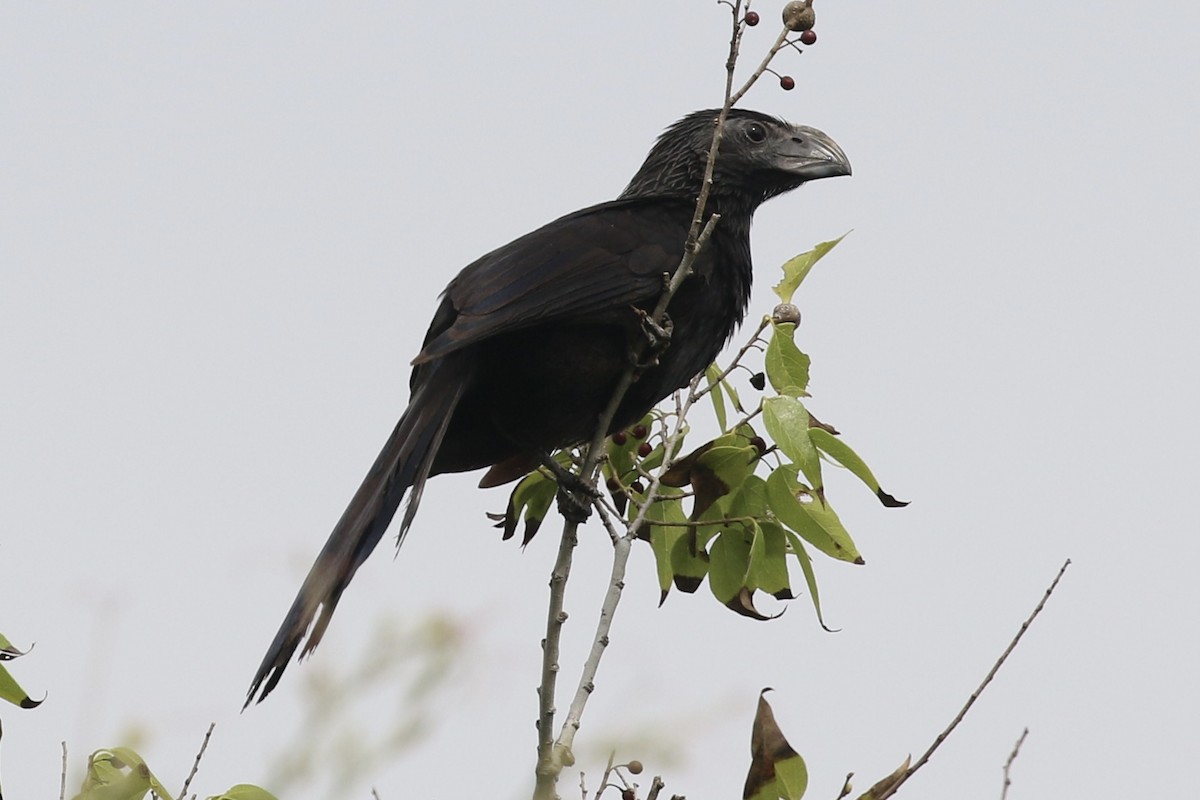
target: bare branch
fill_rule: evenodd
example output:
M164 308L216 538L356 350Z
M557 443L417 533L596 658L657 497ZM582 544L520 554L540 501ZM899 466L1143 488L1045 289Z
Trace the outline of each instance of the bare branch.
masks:
M742 359L750 350L759 344L761 335L770 323L770 317L765 315L759 325L743 347L739 349L734 358L726 368L718 374L714 380L699 391L696 396L697 400L713 390L716 386L738 368Z
M204 737L201 745L196 755L191 769L184 782L183 787L179 794L180 800L185 800L191 782L198 771L199 765L208 745L215 726L215 722L211 723Z
M907 771L903 777L876 799L885 800L893 795L905 781L929 760L931 756L960 723L979 697L995 676L1019 643L1030 626L1042 611L1072 561L1067 559L1029 617L1023 622L1018 632L947 728L941 732L923 755Z
M60 796L59 800L65 800L68 760L67 744L65 740L61 742L62 756L62 764L60 778Z
M1029 729L1025 728L1015 744L1004 765L1003 772L1003 785L1000 800L1006 800L1011 783L1010 772L1012 765L1018 756L1020 749L1029 733Z

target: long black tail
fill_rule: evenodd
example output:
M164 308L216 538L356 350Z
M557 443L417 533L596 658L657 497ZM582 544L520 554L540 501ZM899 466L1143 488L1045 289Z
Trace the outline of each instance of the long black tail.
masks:
M414 516L434 458L469 377L461 359L451 357L432 364L414 391L408 406L346 510L340 518L313 565L255 675L243 708L265 699L276 686L301 641L307 636L300 658L312 651L320 642L342 593L359 567L379 543L409 487L413 489L402 521L397 546L401 543Z

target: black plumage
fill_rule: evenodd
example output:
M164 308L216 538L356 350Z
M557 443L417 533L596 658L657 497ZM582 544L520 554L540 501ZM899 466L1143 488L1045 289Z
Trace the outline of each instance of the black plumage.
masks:
M482 484L491 485L522 474L537 464L540 454L589 439L618 379L629 365L634 342L645 335L636 309L652 310L662 291L665 274L673 273L682 256L719 112L709 109L688 115L664 132L620 198L560 218L485 255L462 270L447 286L413 366L410 403L316 560L254 678L246 703L269 695L307 632L302 657L319 643L343 590L386 531L406 493L410 497L398 534L402 541L416 512L425 480L431 475L491 467ZM838 145L822 132L755 112L734 109L727 119L706 212L721 213L721 221L667 310L673 324L672 340L655 365L643 372L622 401L612 430L627 426L712 362L744 316L752 281L749 233L754 210L765 200L816 179L851 173L848 161Z

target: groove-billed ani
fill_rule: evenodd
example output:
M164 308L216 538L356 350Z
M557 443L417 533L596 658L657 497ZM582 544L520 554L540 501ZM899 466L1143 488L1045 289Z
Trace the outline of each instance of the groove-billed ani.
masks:
M638 310L652 310L682 255L719 112L711 110L692 113L667 129L620 197L560 218L484 256L462 270L447 286L413 366L409 405L318 556L253 680L246 702L269 695L311 625L302 657L319 643L343 590L382 537L407 491L410 497L398 534L402 541L416 512L425 480L431 475L492 466L480 485L495 485L528 472L544 453L589 439L618 379L629 365L634 342L645 335ZM632 424L658 401L685 384L714 359L746 312L752 277L749 232L754 211L765 200L816 179L850 174L850 164L837 144L820 131L747 110L731 110L726 123L707 210L722 214L712 236L667 310L674 327L669 345L631 387L619 408L612 431Z

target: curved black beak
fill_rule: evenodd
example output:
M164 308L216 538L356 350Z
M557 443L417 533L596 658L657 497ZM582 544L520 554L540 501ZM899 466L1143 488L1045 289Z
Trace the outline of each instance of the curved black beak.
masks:
M847 176L852 174L850 162L841 147L830 137L820 130L807 126L793 125L791 138L782 149L781 155L786 170L806 181L841 176Z

